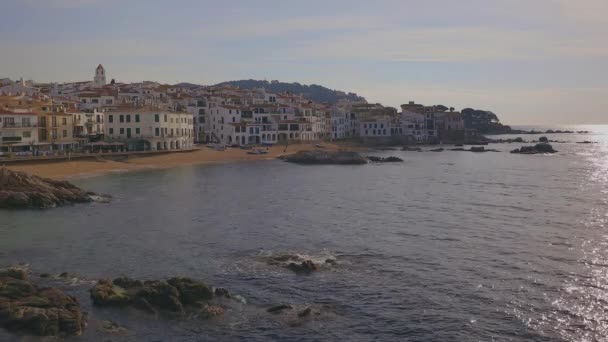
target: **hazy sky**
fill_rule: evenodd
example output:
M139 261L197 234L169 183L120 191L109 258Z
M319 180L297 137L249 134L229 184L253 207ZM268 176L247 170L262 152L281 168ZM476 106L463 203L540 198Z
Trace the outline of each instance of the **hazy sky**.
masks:
M123 82L149 80L171 83L184 81L205 84L236 79L263 79L316 84L359 93L371 101L393 106L412 100L423 103L451 105L459 109L470 106L495 111L505 123L518 124L551 123L608 123L608 0L321 0L294 1L254 0L211 1L195 0L0 0L0 77L23 78L39 81L64 81L91 80L98 62L104 64L109 77Z

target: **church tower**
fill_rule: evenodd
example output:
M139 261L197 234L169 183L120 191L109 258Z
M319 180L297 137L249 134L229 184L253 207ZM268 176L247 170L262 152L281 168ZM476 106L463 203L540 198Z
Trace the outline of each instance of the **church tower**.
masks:
M107 84L106 79L105 70L101 64L100 63L96 69L94 80L94 85L97 87L102 87Z

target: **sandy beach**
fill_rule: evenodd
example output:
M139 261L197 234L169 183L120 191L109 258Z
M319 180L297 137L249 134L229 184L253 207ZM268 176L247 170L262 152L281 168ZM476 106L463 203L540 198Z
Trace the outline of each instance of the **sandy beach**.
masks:
M6 165L11 169L50 178L61 179L88 177L111 172L128 172L151 169L155 169L204 164L274 159L284 154L294 153L301 150L312 150L318 148L313 144L290 144L285 152L285 146L274 146L269 148L267 154L257 155L246 154L249 151L238 148L227 148L224 152L205 147L191 152L185 152L156 155L131 155L123 161L105 159L102 154L97 160L49 161L43 160L34 163L14 164ZM332 150L345 149L347 146L323 143L323 150Z

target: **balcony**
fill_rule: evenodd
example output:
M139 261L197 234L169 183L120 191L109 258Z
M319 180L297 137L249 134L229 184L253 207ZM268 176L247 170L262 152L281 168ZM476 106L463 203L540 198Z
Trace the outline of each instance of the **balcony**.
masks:
M2 128L34 128L38 126L36 124L26 123L8 123L4 122L6 123L2 123Z

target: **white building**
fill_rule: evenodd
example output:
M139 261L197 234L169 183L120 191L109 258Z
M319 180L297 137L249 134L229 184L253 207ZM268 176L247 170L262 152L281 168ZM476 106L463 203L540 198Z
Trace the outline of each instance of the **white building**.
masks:
M33 147L39 145L38 132L38 116L30 110L20 109L10 109L6 107L0 109L0 151L31 151Z
M106 140L125 143L128 150L172 150L189 149L193 147L194 141L194 137L193 118L191 114L186 112L175 112L151 108L122 108L117 110L106 112L105 117L104 133Z
M363 138L383 138L391 136L391 122L390 117L373 117L360 120L359 125L359 136Z

